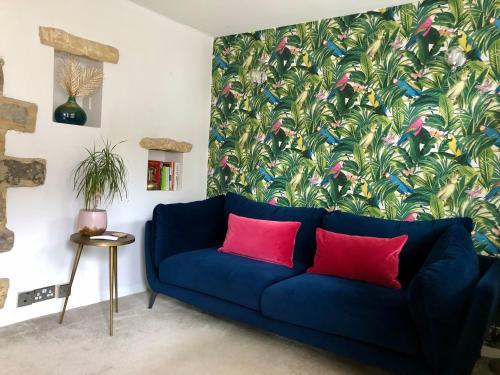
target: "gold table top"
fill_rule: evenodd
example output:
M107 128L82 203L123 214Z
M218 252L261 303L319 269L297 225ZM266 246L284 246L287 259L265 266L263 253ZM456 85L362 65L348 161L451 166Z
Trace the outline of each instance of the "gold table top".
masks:
M75 233L70 236L70 240L75 243L88 246L107 247L116 246L116 247L130 244L136 241L133 235L125 233L127 235L124 237L120 237L116 240L90 239L90 237L79 233ZM118 232L107 231L101 235L111 235Z

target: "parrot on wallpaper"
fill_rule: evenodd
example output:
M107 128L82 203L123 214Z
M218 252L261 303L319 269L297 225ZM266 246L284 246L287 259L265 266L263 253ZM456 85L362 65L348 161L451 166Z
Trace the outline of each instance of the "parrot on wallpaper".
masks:
M421 131L423 129L423 125L427 119L427 116L420 116L411 124L410 124L404 132L400 139L398 140L397 145L399 146L411 136L418 136L418 135Z
M413 188L404 182L399 178L395 175L389 174L389 181L396 185L397 185L397 191L402 194L410 194L414 193L414 192Z
M327 47L330 51L333 56L337 57L341 57L345 56L346 52L347 51L341 48L333 42L329 40L327 40L326 43Z
M361 189L363 196L372 201L373 204L377 207L379 207L379 201L374 191L373 190L372 186L365 181L363 179L363 182L361 186Z
M318 129L320 136L324 137L326 142L331 145L334 145L339 144L339 140L334 137L327 129L318 127Z
M394 20L395 15L393 6L388 8L384 8L379 10L381 16L386 20Z
M471 37L466 35L464 31L462 30L458 30L457 35L457 39L460 46L463 50L467 53L471 52L473 56L480 60L481 60L481 53L478 47Z
M226 97L231 93L231 82L227 82L227 83L223 89L222 94L225 98Z
M277 54L279 54L281 55L286 47L286 45L288 41L288 37L286 35L278 44L275 49L275 51L273 51L270 58L268 62L270 64L277 58Z
M488 138L495 139L495 146L500 147L500 133L494 128L483 126L482 125L481 129L485 134Z
M229 65L218 55L215 55L214 58L215 63L219 68L224 69L222 70L228 69Z
M369 199L372 198L372 193L371 188L366 181L363 181L362 186L361 184L361 189L363 196L364 196Z
M263 89L265 90L263 92L265 96L266 96L269 103L274 104L274 105L279 104L279 99L267 89Z
M330 101L336 94L336 90L344 91L344 90L349 82L350 74L351 73L345 73L335 84L333 87L332 91L330 93L327 98L327 101Z
M449 150L456 156L454 157L458 157L462 155L462 151L459 149L457 140L454 136L450 134L448 137L448 144Z
M225 169L227 167L228 163L228 157L227 155L225 156L220 160L218 164L221 169Z
M316 73L318 73L318 68L316 64L311 58L308 52L306 51L304 51L303 56L303 62L306 67L311 69Z
M302 136L299 133L297 136L297 146L300 151L305 151L306 148L305 148Z
M454 100L458 98L461 94L465 87L466 81L468 77L468 73L465 69L460 75L458 81L451 87L447 93L447 96L452 100Z
M372 107L376 108L380 108L383 114L387 114L387 109L385 105L385 104L381 98L373 89L369 89L368 94L368 99Z
M256 167L257 171L261 174L266 182L272 182L274 181L274 177L269 174L263 167L257 166Z
M447 201L451 196L455 190L456 184L459 178L459 176L458 175L454 175L450 180L450 182L446 185L438 192L437 197L443 201Z
M326 185L331 178L337 178L339 175L343 167L343 161L339 161L333 166L332 166L326 175L323 179L321 183L321 187L322 186Z
M359 145L365 148L368 148L372 142L374 138L377 127L377 126L375 123L371 125L370 128L369 132L363 137Z
M493 254L495 255L499 253L499 246L498 246L485 235L478 231L476 231L475 236L476 240L481 243L485 245L488 253Z
M304 88L301 94L297 97L296 102L300 108L303 104L305 100L306 100L309 93L309 85L307 84L303 86L305 87Z
M216 128L211 128L211 131L214 136L214 137L217 141L221 143L225 142L225 138L220 134Z
M312 65L312 63L308 53L306 52L304 52L303 55L303 63L306 67L310 68Z
M493 17L491 17L489 21L490 24L497 28L500 28L500 19L497 19Z
M277 197L272 197L267 203L271 205L277 205L278 199Z
M418 218L418 213L412 212L406 216L403 220L404 221L409 222L413 222L417 220Z
M248 97L245 97L244 101L243 99L243 109L248 112L250 112L252 111L251 102L250 104L250 99Z
M399 88L405 91L405 96L412 98L418 97L422 95L421 91L413 87L405 81L400 79L394 79L393 81L397 86Z
M304 171L304 167L302 166L300 166L298 171L291 180L290 182L291 186L295 188L300 182L303 176Z
M423 35L421 36L426 37L429 33L432 27L433 22L436 16L435 15L431 15L423 21L417 28L414 32L412 36L405 46L405 50L411 47L412 45L416 43L418 34L419 35Z
M264 142L266 142L271 138L272 134L277 135L279 132L281 128L282 124L282 119L279 119L275 121L271 127L270 131L269 131L264 140Z
M368 49L367 51L367 55L373 59L378 51L382 43L383 33L379 32L376 36L374 41Z
M484 200L488 200L494 197L500 193L500 182L497 182L493 189L484 196Z
M465 160L469 165L471 161L471 160L469 156L460 142L451 134L449 134L447 138L448 140L448 146L449 150L453 153L455 157L459 157L463 155L465 156Z
M248 139L250 133L250 129L248 127L243 134L241 136L238 141L238 145L239 143L240 147L243 147L245 145Z

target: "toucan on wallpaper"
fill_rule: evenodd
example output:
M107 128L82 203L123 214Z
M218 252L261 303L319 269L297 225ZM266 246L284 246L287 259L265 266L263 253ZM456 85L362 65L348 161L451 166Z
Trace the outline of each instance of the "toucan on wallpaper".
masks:
M208 178L208 194L212 196L229 191L237 192L253 199L279 205L322 207L378 217L410 221L457 216L471 216L475 223L473 236L478 252L499 253L500 222L500 113L500 12L494 0L452 0L448 1L427 1L360 14L218 38L214 42L212 100Z

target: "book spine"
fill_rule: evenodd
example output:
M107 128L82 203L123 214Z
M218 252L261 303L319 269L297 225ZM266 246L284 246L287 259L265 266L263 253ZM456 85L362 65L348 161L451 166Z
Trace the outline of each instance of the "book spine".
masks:
M166 166L162 166L161 171L161 190L163 191L167 191L168 171Z
M174 183L175 173L176 163L173 162L172 165L170 179L170 187L172 191L176 190L175 187L175 181Z
M175 189L178 190L182 190L181 181L182 163L177 163L175 171L174 179Z

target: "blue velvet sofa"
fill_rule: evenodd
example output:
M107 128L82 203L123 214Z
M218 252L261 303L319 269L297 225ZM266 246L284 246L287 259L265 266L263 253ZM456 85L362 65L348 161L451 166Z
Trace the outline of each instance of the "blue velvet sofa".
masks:
M476 255L471 239L472 221L466 217L431 221L403 222L371 218L340 212L327 213L324 209L279 207L255 202L235 194L229 193L202 201L156 206L152 220L146 223L145 252L147 279L152 292L150 303L151 308L158 292L167 295L211 313L235 320L400 374L469 374L479 356L483 340L497 308L500 290L500 261ZM315 231L317 227L346 234L385 237L392 237L406 233L410 237L401 253L399 279L403 287L397 290L335 277L304 273L312 263L315 249ZM302 222L296 239L293 269L216 251L225 237L227 217L230 212L244 216L260 219Z

